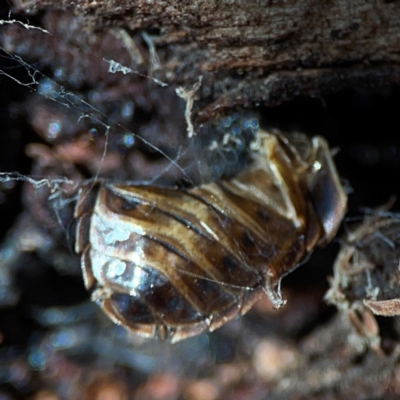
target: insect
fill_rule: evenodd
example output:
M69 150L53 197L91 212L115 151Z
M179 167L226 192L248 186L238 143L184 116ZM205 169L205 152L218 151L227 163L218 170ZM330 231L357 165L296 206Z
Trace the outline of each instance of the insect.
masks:
M252 145L253 159L249 168L233 179L204 184L190 189L177 189L147 186L132 186L100 182L95 190L91 187L82 188L74 215L78 218L76 250L81 256L85 285L92 293L92 297L114 321L143 336L176 342L207 330L213 331L234 317L246 313L262 293L266 293L276 309L284 305L280 289L281 279L298 265L316 245L324 245L334 237L346 209L347 197L341 184L327 142L321 136L309 139L303 134L286 135L260 130Z

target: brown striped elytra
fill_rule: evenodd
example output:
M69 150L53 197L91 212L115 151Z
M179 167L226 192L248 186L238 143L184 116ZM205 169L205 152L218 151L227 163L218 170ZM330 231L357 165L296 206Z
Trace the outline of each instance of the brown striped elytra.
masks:
M82 189L75 212L78 221L76 249L82 256L82 266L86 287L92 291L92 297L114 321L139 334L175 342L208 330L213 331L234 317L246 313L256 300L265 292L277 309L284 304L280 290L280 282L283 276L292 271L317 244L325 244L333 238L344 215L347 199L341 184L326 141L320 137L308 138L300 133L292 137L260 130L252 147L253 159L249 167L233 179L204 184L190 189L178 189L150 186L114 184L104 182Z

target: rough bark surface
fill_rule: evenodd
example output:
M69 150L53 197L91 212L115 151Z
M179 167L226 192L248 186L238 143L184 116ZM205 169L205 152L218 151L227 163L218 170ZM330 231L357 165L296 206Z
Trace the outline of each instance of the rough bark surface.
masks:
M202 122L235 106L251 107L255 104L275 105L299 95L320 96L349 87L380 87L400 82L400 3L396 1L335 0L331 1L234 0L186 1L97 1L78 0L71 5L71 1L28 1L14 0L17 9L33 12L42 8L68 9L83 17L91 28L103 31L107 27L118 27L134 31L141 29L157 28L157 34L150 38L157 55L157 62L152 62L152 73L157 78L168 83L192 85L202 77L197 114ZM140 64L143 59L137 56L135 62ZM133 52L140 55L140 48Z

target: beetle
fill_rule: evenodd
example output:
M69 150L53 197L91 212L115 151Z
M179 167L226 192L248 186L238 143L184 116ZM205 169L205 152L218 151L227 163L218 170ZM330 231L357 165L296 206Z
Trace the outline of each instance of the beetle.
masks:
M335 235L346 211L347 197L336 170L328 144L322 137L307 138L304 134L283 135L277 131L268 131L260 129L251 145L252 161L247 169L232 179L222 180L187 189L180 189L140 185L129 185L101 182L81 189L75 212L77 223L76 252L80 254L85 285L91 292L92 297L115 322L143 336L176 342L206 331L213 331L234 317L246 313L264 292L277 310L286 303L279 288L282 277L294 270L316 245L326 245Z

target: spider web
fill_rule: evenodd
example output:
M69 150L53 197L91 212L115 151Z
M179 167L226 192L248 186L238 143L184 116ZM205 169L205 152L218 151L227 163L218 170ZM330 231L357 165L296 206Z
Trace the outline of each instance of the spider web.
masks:
M191 186L198 184L190 173L191 166L180 162L190 148L178 148L175 155L171 156L150 141L139 135L123 124L115 121L101 110L82 97L69 90L34 65L26 61L18 55L13 53L2 47L2 57L12 61L26 72L26 82L17 77L9 70L0 70L0 75L12 80L43 98L55 103L66 110L72 110L76 116L76 125L83 121L89 122L89 126L101 127L104 140L100 163L92 177L82 180L72 179L66 176L26 175L16 172L0 172L0 183L5 184L19 181L26 182L37 190L48 187L50 194L48 199L60 228L70 242L68 228L62 216L62 210L69 205L77 200L77 195L71 197L68 193L77 193L78 189L84 185L94 186L102 176L102 169L109 151L110 133L116 131L122 132L132 142L139 142L149 148L167 161L167 166L158 174L148 181L135 181L124 180L123 184L154 184L172 168L178 170L185 181ZM237 130L238 126L237 122L242 116L238 114L229 116L221 120L210 136L201 131L197 136L190 118L194 94L201 84L200 80L192 90L186 90L179 88L176 95L183 98L186 103L185 115L190 145L196 150L202 148L203 152L192 151L195 156L191 162L200 173L200 181L214 179L223 175L226 169L232 168L238 170L244 165L240 163L240 155L246 151L246 139L241 134L241 129ZM163 88L168 87L167 83L160 81L152 76L152 67L149 75L145 75L112 59L103 58L104 63L108 64L108 73L113 74L134 74L148 80L150 84ZM23 30L38 30L47 35L53 35L47 30L12 18L0 21L0 25L18 25ZM245 128L252 134L258 129L258 122L254 113L244 117ZM148 44L153 64L157 61L154 47L149 36L144 33L144 40ZM93 139L98 141L100 134L93 128ZM201 172L210 164L212 165L211 172ZM49 128L57 133L59 126ZM193 276L193 278L210 279L205 277ZM218 283L224 285L223 281Z
M149 148L167 162L160 172L147 181L123 181L127 184L155 184L174 167L189 186L217 179L225 174L233 175L246 164L243 162L251 136L258 128L258 117L252 113L244 116L239 114L230 115L220 120L211 132L201 131L194 132L194 128L188 122L183 133L192 135L188 140L193 149L183 146L176 149L176 153L172 155L135 132L127 125L117 122L102 110L57 82L49 73L18 56L1 47L1 57L10 59L26 72L26 80L21 80L9 70L0 70L0 75L13 81L67 111L74 111L70 121L77 123L85 122L94 127L92 138L102 148L101 159L94 174L87 179L78 180L67 176L27 175L12 171L0 172L0 185L15 182L25 182L37 191L48 189L50 193L48 199L58 224L68 241L69 231L62 214L63 210L75 203L77 196L69 196L70 192L74 193L84 185L92 185L103 177L103 167L107 162L106 158L111 152L109 147L110 136L116 132L128 140L127 144L140 142ZM108 362L127 365L146 372L165 367L158 360L174 358L176 352L165 346L151 342L147 346L137 338L133 340L117 326L93 332L94 322L88 321L94 314L93 305L85 303L73 309L56 307L47 309L37 309L34 313L37 320L44 325L52 328L51 345L44 345L31 353L30 363L35 367L42 355L43 349L50 349L57 352L61 349L77 349L86 346L86 351L107 357ZM0 272L0 304L15 302L15 298L5 297L2 288L8 289L12 284L12 271L6 269L4 265L12 265L14 254L19 252L8 241L6 251L0 247L0 257L8 254L9 258L3 258L4 262ZM135 74L146 80L151 84L162 89L168 89L167 84L153 77L151 73L144 75L133 69L120 63L116 59L103 59L110 74ZM203 359L208 351L208 339L203 335L178 344L179 348L190 348L191 359L185 359L186 365L197 365L202 355ZM1 22L2 25L17 25L24 29L39 29L48 36L52 33L24 22L10 20ZM188 102L182 99L182 115L185 114L187 123L190 117L191 107L187 106ZM217 280L218 285L240 289L244 292L254 290L249 287L231 285ZM191 161L192 165L185 163L185 155L190 151L195 156ZM215 280L182 271L194 279ZM72 315L78 322L75 327L71 324L67 318ZM190 89L180 91L184 98L190 93ZM192 174L193 169L200 174L200 180ZM168 368L177 363L166 361ZM44 242L45 238L39 238L38 246ZM248 137L243 136L243 131L248 131ZM60 327L56 330L51 326L55 324ZM242 322L237 320L236 325L241 326ZM238 336L244 331L239 328ZM197 347L193 347L193 343L198 343ZM145 41L151 43L147 36ZM84 336L91 340L83 340ZM192 348L200 348L197 352ZM221 218L221 225L225 223Z

